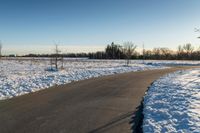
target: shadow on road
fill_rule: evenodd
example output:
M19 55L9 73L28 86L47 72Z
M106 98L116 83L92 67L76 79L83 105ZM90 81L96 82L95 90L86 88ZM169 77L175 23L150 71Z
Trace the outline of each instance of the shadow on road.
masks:
M143 115L142 113L143 109L143 105L141 103L141 105L137 107L135 111L129 112L113 119L109 122L104 125L97 128L87 133L100 133L105 132L112 129L113 128L119 126L120 124L129 123L130 127L130 133L132 130L132 133L142 133L142 129L141 127L143 119Z
M132 133L143 133L142 129L143 117L144 117L143 114L143 102L141 102L140 106L137 107L135 112L134 113L133 117L132 115L132 120L130 122L131 126L132 124L131 130L132 128Z

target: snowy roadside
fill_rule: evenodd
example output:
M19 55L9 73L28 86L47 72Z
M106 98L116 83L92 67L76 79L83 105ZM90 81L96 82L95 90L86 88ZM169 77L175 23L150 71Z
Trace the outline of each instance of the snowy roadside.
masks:
M52 86L57 85L69 83L73 81L77 81L86 79L96 77L107 75L130 72L147 70L158 69L163 69L167 67L159 65L153 65L141 64L135 63L135 62L128 67L123 65L125 61L102 60L79 60L75 59L73 60L69 60L64 62L64 69L59 71L51 72L53 71L45 71L46 68L49 67L49 61L33 60L1 60L0 65L0 100L6 99L36 91L43 89L48 88Z
M184 66L199 66L200 65L200 61L196 61L182 60L146 60L145 59L144 64L158 65L173 66L181 66L179 65ZM144 62L142 61L140 59L140 63L141 62ZM138 63L139 61L139 60L137 61Z
M143 121L143 125L142 125L144 133L164 133L168 132L193 133L200 133L200 69L194 69L192 70L180 71L173 73L167 75L154 82L148 91L145 97L143 102L144 106L143 113L144 117Z

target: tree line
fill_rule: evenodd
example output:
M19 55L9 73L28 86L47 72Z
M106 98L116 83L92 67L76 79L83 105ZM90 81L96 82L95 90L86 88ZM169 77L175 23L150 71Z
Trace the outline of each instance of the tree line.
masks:
M91 53L63 53L59 55L63 57L80 58L86 58L84 57L91 59L128 59L126 60L135 59L162 60L200 60L200 47L196 49L195 49L193 45L189 43L183 45L179 45L176 50L172 50L168 48L164 47L154 48L151 50L145 50L144 48L142 52L138 52L137 49L137 45L131 42L126 42L122 45L112 42L112 43L107 45L104 51L99 51ZM52 54L30 54L26 55L23 55L23 57L53 57L56 55Z
M91 53L89 54L89 58L94 59L127 59L127 54L129 59L139 59L158 60L200 60L200 47L196 49L189 43L183 45L179 45L177 49L178 50L172 50L168 48L155 48L151 50L147 50L143 49L144 50L140 53L136 50L137 46L135 45L134 44L134 49L130 52L133 52L128 54L126 50L124 51L124 46L125 48L126 49L126 43L123 45L122 45L112 43L106 47L105 51L101 52Z
M192 47L192 44L188 43L187 44L181 45L178 46L177 50L172 50L168 48L155 48L152 50L148 50L144 51L143 58L147 59L164 60L199 60L200 58L200 48L195 49L193 45Z

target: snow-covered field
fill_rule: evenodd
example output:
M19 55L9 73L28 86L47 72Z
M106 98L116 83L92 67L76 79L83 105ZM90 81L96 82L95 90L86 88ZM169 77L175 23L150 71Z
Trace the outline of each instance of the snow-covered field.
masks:
M165 76L154 82L152 86L149 89L144 99L144 108L143 112L144 116L143 125L143 129L144 133L164 133L168 132L173 133L177 132L182 133L200 133L200 69L192 69L194 70L180 71L176 72Z
M138 60L133 61L136 63L140 63L152 65L160 65L175 66L180 65L189 66L200 65L200 61L193 61L179 60L144 60L146 61Z
M133 61L130 67L124 66L126 60L99 60L77 59L65 59L64 64L64 69L55 72L49 71L45 71L49 66L50 61L46 58L38 60L34 60L30 58L25 58L22 60L0 60L0 100L5 99L24 94L36 91L53 86L73 82L71 81L76 81L90 78L119 73L122 73L134 71L139 71L151 69L160 69L165 68L164 66L148 64L137 63Z

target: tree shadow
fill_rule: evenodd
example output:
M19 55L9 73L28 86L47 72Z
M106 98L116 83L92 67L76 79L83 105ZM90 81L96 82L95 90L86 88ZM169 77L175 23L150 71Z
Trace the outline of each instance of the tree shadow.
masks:
M110 130L110 129L120 125L121 124L125 123L129 123L130 127L130 131L132 131L132 133L142 133L142 128L141 128L143 120L143 112L142 114L143 109L143 105L142 104L138 106L135 110L136 111L132 111L122 115L113 119L109 122L95 129L88 132L89 133L100 133Z
M134 114L131 119L130 123L132 126L131 127L132 133L143 133L142 127L144 115L143 114L143 100L140 105L137 107L135 112L134 113Z

